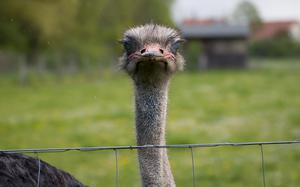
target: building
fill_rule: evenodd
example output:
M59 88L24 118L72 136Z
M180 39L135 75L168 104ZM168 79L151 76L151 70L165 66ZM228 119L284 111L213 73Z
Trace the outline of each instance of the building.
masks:
M285 21L279 21L265 22L255 31L251 37L251 40L256 41L271 39L275 38L283 34L286 34L295 40L300 41L300 26L299 22L292 20L289 20Z
M204 69L215 68L243 68L247 67L247 40L250 34L250 30L248 25L236 25L227 23L223 20L198 20L193 19L189 20L185 20L179 27L183 35L187 42L192 41L197 41L201 42L203 47L203 51L199 53L199 67Z

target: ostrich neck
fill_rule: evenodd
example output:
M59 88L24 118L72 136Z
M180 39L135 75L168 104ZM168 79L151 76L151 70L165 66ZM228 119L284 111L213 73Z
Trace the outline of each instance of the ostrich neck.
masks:
M136 125L137 145L165 145L165 133L166 119L167 107L168 87L169 81L168 79L154 83L147 83L140 81L135 81L135 93L136 115ZM140 167L143 184L143 186L175 186L173 176L171 172L166 150L164 149L147 148L138 150L139 163Z
M137 83L136 84L135 96L136 114L136 119L137 141L138 145L145 145L149 144L154 145L165 144L165 128L166 120L168 89L168 81L165 84L157 86L158 85L145 85Z

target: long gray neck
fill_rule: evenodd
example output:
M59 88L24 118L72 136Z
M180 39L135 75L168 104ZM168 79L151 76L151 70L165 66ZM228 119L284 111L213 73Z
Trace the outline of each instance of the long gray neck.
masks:
M135 81L135 96L136 118L136 127L137 145L165 145L165 131L166 121L168 90L168 85L169 81L168 79L161 82L151 83L146 83L142 81ZM138 152L139 162L143 185L144 186L169 186L173 187L175 184L168 160L167 153L166 149L146 148L148 149L139 149Z

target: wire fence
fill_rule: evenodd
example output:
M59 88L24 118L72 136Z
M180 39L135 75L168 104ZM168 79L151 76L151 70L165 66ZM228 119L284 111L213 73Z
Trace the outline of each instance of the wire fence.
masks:
M262 187L266 187L265 163L264 154L264 146L271 145L279 145L296 144L300 144L300 140L294 140L290 141L277 141L255 142L231 142L219 143L197 144L186 144L164 145L147 145L137 146L133 145L125 146L108 146L86 147L78 147L56 148L50 148L28 149L12 149L0 150L0 152L5 153L34 153L38 161L38 172L37 187L41 186L40 185L41 162L38 156L39 153L58 153L70 151L78 151L82 152L99 151L110 150L114 151L115 159L115 179L116 177L115 186L118 187L119 185L119 157L118 150L122 150L145 149L179 149L181 148L186 149L190 149L191 154L192 170L192 174L193 187L197 186L196 185L195 173L194 148L224 147L229 146L235 147L246 146L260 146L261 164L261 173Z

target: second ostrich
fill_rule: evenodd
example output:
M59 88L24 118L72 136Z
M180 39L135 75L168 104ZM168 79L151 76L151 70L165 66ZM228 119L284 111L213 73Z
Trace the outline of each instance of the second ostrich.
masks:
M136 129L137 145L166 145L165 135L168 91L169 82L172 76L176 71L183 69L184 63L184 59L178 52L179 45L183 41L178 32L170 28L152 24L142 26L133 28L125 32L122 41L125 49L125 53L121 59L121 66L130 76L134 83L135 91ZM172 187L176 185L173 177L168 159L167 152L165 149L146 148L138 150L139 163L143 186L165 186Z

